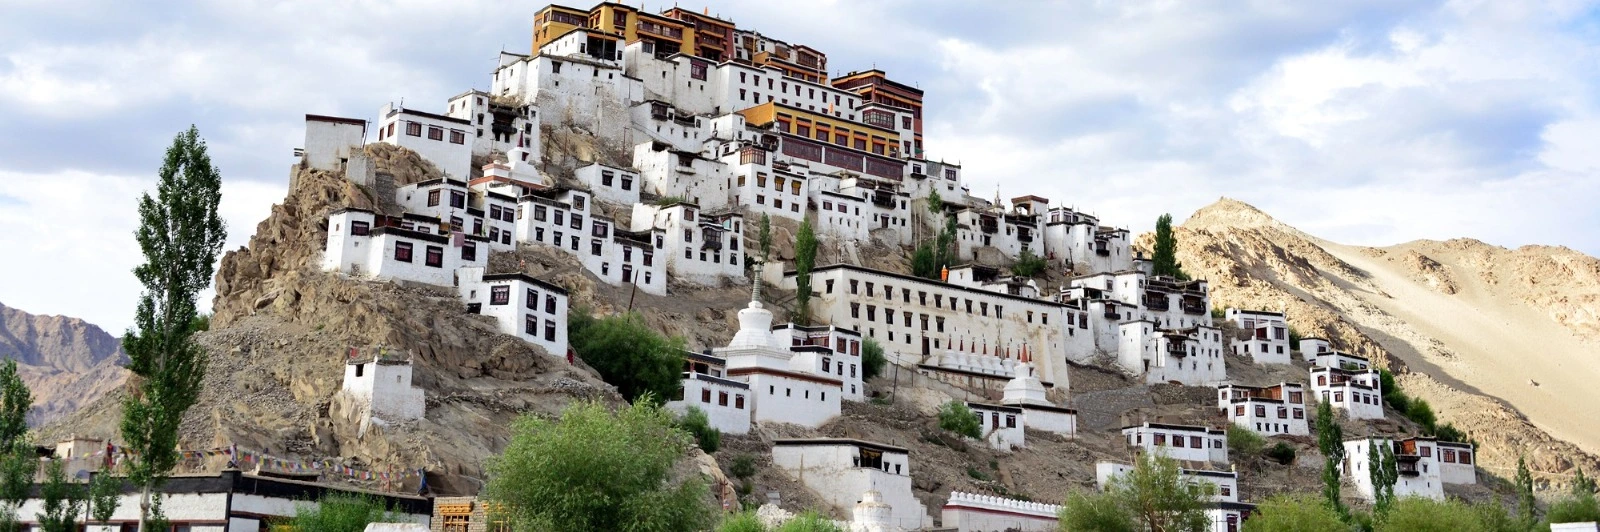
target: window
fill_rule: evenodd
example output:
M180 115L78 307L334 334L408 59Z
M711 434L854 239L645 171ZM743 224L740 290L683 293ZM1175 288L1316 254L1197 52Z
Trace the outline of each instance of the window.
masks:
M451 207L458 208L465 208L465 203L466 197L464 192L456 191L452 191L451 194L450 203Z
M476 243L468 241L464 243L461 249L461 259L464 261L476 261Z
M625 191L631 191L633 181L632 177L627 176L623 176L621 180L621 188Z
M718 406L728 406L729 400L729 394L724 391L718 393Z
M745 399L742 394L735 396L735 409L745 409Z
M711 401L711 389L701 389L701 402L709 404Z
M583 216L575 213L571 215L571 222L570 227L574 229L581 229L583 222Z
M545 302L545 312L549 314L556 314L557 301L555 295L546 295Z
M1166 446L1166 434L1155 433L1154 436L1154 446Z
M434 207L439 205L441 191L437 189L428 191L427 199L427 206Z
M411 243L407 242L397 242L395 246L394 259L401 262L412 262L412 255L413 247Z
M1280 419L1288 419L1288 408L1281 406L1277 408L1277 417Z
M1305 418L1304 414L1304 410L1300 408L1294 408L1293 413L1294 419L1303 419Z
M1266 409L1265 405L1256 405L1255 410L1255 416L1264 418L1267 414L1266 413Z
M368 222L360 221L353 221L351 224L350 234L354 236L365 236L369 234L370 230L370 226Z
M545 329L544 340L552 342L556 340L557 329L556 328L556 320L545 320Z
M1202 437L1196 436L1190 436L1190 446L1197 449L1204 448L1203 441Z
M431 267L442 267L443 248L439 246L426 246L425 265Z
M409 136L416 136L420 137L421 135L422 128L420 123L412 122L406 122L406 134Z
M602 246L600 240L591 240L591 255L597 256L601 255L602 251Z
M464 144L464 132L452 130L450 133L450 142L453 144Z
M525 317L525 334L537 336L538 332L538 325L539 321L533 314L527 314Z
M443 129L439 127L430 126L428 129L428 139L438 141L443 139Z
M505 305L509 303L509 286L503 285L491 286L491 305Z

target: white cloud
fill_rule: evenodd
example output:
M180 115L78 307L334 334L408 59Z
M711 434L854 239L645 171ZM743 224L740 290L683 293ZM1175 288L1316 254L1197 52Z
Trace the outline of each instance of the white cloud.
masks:
M14 260L0 262L0 278L10 279L2 295L6 305L33 313L68 315L86 320L118 335L130 325L141 287L130 272L144 260L133 235L138 223L136 204L138 196L154 189L155 178L92 174L74 171L51 174L19 174L0 171L0 197L10 198L0 212L0 249L6 249ZM231 230L224 249L233 249L247 242L257 223L266 217L272 204L287 192L283 186L239 180L225 180L219 212ZM209 309L210 294L202 296L202 308Z

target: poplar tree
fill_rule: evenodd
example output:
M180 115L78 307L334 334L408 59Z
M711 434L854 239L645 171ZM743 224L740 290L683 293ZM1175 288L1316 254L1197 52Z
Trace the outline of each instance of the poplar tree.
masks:
M1531 526L1535 521L1535 499L1533 493L1533 480L1530 472L1526 465L1525 456L1519 456L1514 482L1518 499L1519 516L1523 522Z
M794 320L802 324L810 324L809 302L812 293L811 272L815 265L818 242L809 219L802 222L796 240L796 285L797 291Z
M46 467L46 481L41 487L41 508L38 519L42 532L76 532L77 522L85 496L83 487L70 481L67 476L62 460L52 458Z
M160 496L152 494L180 459L177 449L179 425L186 411L197 401L206 367L206 352L193 340L198 294L210 284L226 231L218 212L221 195L221 176L212 166L205 144L194 126L177 135L167 151L159 173L156 195L143 194L138 203L141 224L134 234L146 261L133 270L143 287L132 329L123 336L123 347L129 358L128 368L133 374L124 401L120 432L130 451L127 471L129 480L140 489L140 530L160 518Z
M88 499L89 505L87 517L102 525L107 525L113 516L120 503L122 483L121 479L112 475L109 467L91 476L88 488Z
M1324 456L1324 468L1322 474L1324 497L1328 505L1343 517L1349 514L1341 501L1340 466L1345 456L1342 429L1334 415L1330 403L1324 401L1319 404L1316 420L1319 450Z
M1176 258L1176 239L1172 227L1172 218L1170 214L1164 214L1159 217L1156 225L1155 240L1152 251L1152 269L1154 275L1173 277L1179 279L1188 279L1187 275L1183 272Z
M8 532L21 529L18 519L17 510L28 497L36 465L34 454L27 441L26 413L32 406L31 392L21 380L15 359L7 359L0 366L0 503L4 504L0 511L0 532Z
M1395 500L1394 487L1398 480L1398 473L1397 460L1391 445L1374 440L1369 440L1368 471L1373 484L1374 496L1374 511L1381 516L1387 513Z
M770 250L772 241L771 232L770 218L768 214L763 213L760 221L758 242L761 262L764 264L770 260Z

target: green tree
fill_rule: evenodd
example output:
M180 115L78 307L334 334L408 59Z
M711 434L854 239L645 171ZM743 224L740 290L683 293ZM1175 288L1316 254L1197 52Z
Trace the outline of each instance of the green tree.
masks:
M958 254L955 244L958 228L956 218L948 215L945 220L945 225L937 237L935 247L935 259L934 278L942 278L942 271L955 263Z
M73 483L68 479L63 462L58 459L51 459L46 466L45 482L40 488L41 507L37 519L43 532L75 532L85 496L82 486Z
M1530 525L1536 521L1535 513L1536 507L1533 492L1533 480L1530 472L1526 465L1525 456L1519 456L1517 468L1514 479L1514 483L1518 504L1519 518L1525 523Z
M970 410L964 402L952 400L941 405L937 415L940 428L954 433L976 439L981 438L981 422L977 414Z
M1283 494L1271 497L1257 506L1256 513L1244 522L1243 532L1343 532L1349 528L1340 520L1340 516L1317 497L1304 494Z
M129 479L140 488L140 521L142 530L153 506L152 493L178 461L178 427L185 413L197 400L206 368L206 353L193 339L198 294L211 283L217 257L227 233L219 214L221 176L212 166L204 143L194 127L178 135L168 149L158 179L156 196L142 194L138 206L141 223L135 235L146 262L133 269L143 288L134 321L135 328L127 331L122 341L133 377L123 403L121 436L131 450L127 467Z
M1386 514L1395 500L1394 486L1398 480L1399 475L1396 458L1392 446L1388 442L1369 439L1368 466L1370 478L1373 484L1374 498L1374 510L1379 516Z
M108 469L92 475L88 487L88 500L89 504L88 517L95 522L103 525L108 524L120 502L123 479L113 476Z
M831 520L812 510L808 510L783 523L773 532L845 532Z
M1260 455L1265 446L1265 439L1254 431L1230 423L1226 429L1227 444L1231 455L1235 460L1245 460Z
M739 479L747 479L751 477L756 473L755 457L747 453L741 453L734 458L728 469L728 473Z
M1283 465L1292 465L1297 455L1296 449L1287 443L1279 441L1271 447L1266 449L1262 454L1267 458Z
M927 202L927 208L930 213L936 215L941 214L944 209L944 202L941 195L935 189L930 191Z
M1188 279L1187 275L1183 272L1176 258L1177 242L1172 227L1172 218L1170 214L1163 214L1158 218L1152 253L1152 270L1155 275L1168 276L1179 279Z
M0 366L0 506L0 532L9 532L21 529L17 513L20 507L28 498L37 464L33 448L29 445L27 435L26 414L32 405L31 392L18 375L16 360L7 358Z
M505 505L507 517L517 530L692 531L711 528L713 512L704 502L710 495L706 486L697 476L676 484L668 482L674 464L685 457L694 444L690 435L674 427L673 415L646 397L613 412L599 402L580 402L569 405L555 422L526 414L512 424L512 439L503 454L488 462L489 480L484 492L487 499Z
M1439 501L1422 497L1409 496L1398 498L1386 514L1379 516L1376 523L1376 532L1476 532L1484 529L1475 510L1459 500L1449 500Z
M613 385L626 400L632 401L648 393L659 399L677 396L681 384L684 356L683 341L679 338L668 338L649 328L638 313L615 315L597 319L585 312L569 311L569 342L576 355L597 371L606 382Z
M714 453L720 448L721 435L720 430L712 427L705 412L696 406L689 406L684 415L677 421L678 427L693 436L701 450L708 454Z
M381 500L375 497L340 494L330 494L322 497L313 504L301 504L296 506L296 515L287 523L295 530L301 531L336 532L363 532L369 523L394 522L400 517L389 510Z
M1600 506L1594 494L1590 493L1577 493L1571 494L1551 504L1546 515L1546 520L1550 523L1563 523L1600 521Z
M913 275L918 277L937 280L940 276L940 266L932 243L925 241L917 246L911 257L911 266Z
M29 389L19 376L17 362L9 358L0 364L0 448L8 449L18 442L24 440L27 433L26 414L32 406L32 397Z
M1410 400L1410 404L1406 412L1406 416L1421 426L1424 434L1431 435L1436 431L1436 417L1430 405L1423 399L1418 398Z
M1037 255L1029 248L1024 248L1019 255L1016 261L1010 268L1012 274L1017 276L1026 277L1034 277L1045 271L1047 264L1044 258Z
M862 380L866 382L883 374L887 364L887 358L881 345L873 338L867 338L862 347Z
M1324 486L1323 493L1324 498L1329 507L1342 516L1349 515L1341 499L1340 467L1345 455L1342 428L1334 414L1330 402L1320 402L1315 420L1317 429L1318 447L1324 458L1324 465L1322 476Z
M725 517L716 529L716 532L766 532L766 528L753 512L743 512Z
M758 242L760 255L760 259L763 264L770 260L770 252L772 240L770 216L764 212L760 220Z
M1581 467L1578 467L1571 489L1573 495L1593 495L1596 491L1596 480L1587 477Z
M795 265L796 269L796 293L794 321L801 324L809 324L811 319L809 311L809 301L812 295L811 273L815 265L818 242L812 226L809 220L803 220L800 226L795 245L796 253Z
M1060 530L1107 530L1120 531L1144 530L1168 532L1202 532L1208 530L1210 522L1206 515L1215 486L1207 482L1192 482L1183 478L1176 461L1166 457L1143 454L1129 473L1111 479L1102 495L1084 495L1076 493L1069 497L1060 515Z

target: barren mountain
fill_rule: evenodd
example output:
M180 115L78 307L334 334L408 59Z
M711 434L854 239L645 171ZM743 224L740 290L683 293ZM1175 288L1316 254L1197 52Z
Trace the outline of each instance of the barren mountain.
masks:
M98 327L77 318L49 315L35 315L0 304L0 357L17 360L19 373L33 393L34 407L29 416L30 424L36 425L50 422L96 400L122 384L126 373L119 365L125 358L117 339Z
M1599 464L1591 453L1600 452L1600 429L1588 407L1597 398L1592 385L1600 379L1600 365L1593 356L1600 340L1600 261L1566 248L1527 246L1512 250L1473 240L1419 241L1381 248L1342 245L1307 235L1240 201L1223 199L1196 212L1176 230L1180 261L1189 274L1210 280L1213 305L1287 311L1291 326L1301 335L1330 338L1338 349L1360 353L1395 371L1405 392L1429 400L1443 422L1454 422L1482 445L1482 467L1507 478L1520 453L1528 453L1530 467L1558 481L1577 464L1592 472Z

